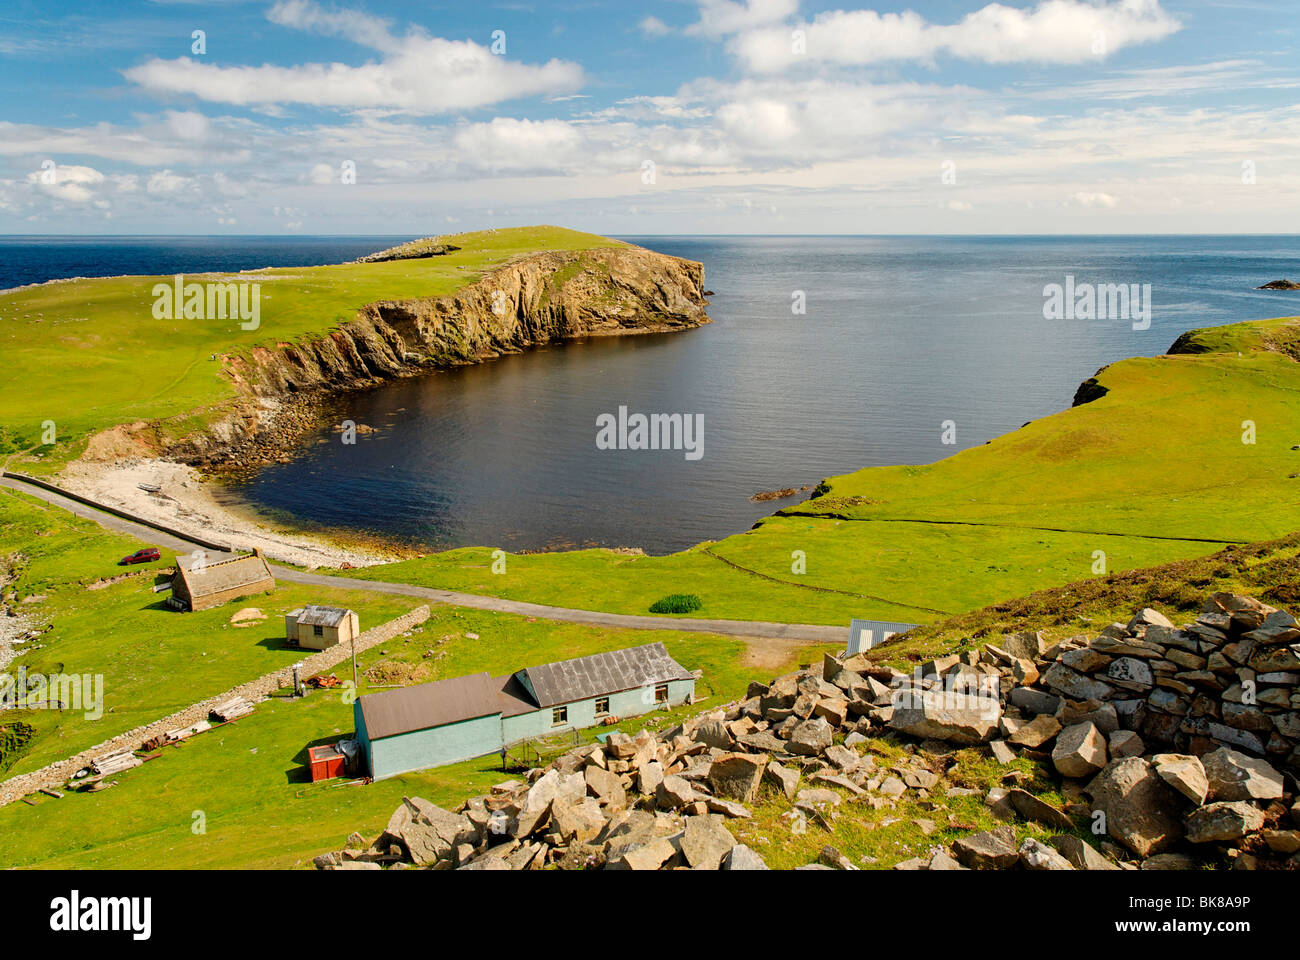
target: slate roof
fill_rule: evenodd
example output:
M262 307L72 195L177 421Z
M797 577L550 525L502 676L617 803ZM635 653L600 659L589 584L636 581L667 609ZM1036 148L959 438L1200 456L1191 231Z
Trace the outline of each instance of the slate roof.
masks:
M539 706L544 708L673 680L690 680L693 676L671 657L662 643L653 643L640 646L527 668L520 672L526 674Z
M500 686L487 672L475 674L362 696L359 700L366 731L371 740L422 730L501 713Z
M309 605L304 607L297 617L297 623L301 625L316 625L333 627L338 625L349 613L347 609L315 605Z
M207 556L202 567L197 567L195 559L187 555L177 556L178 574L184 581L190 596L196 598L250 585L271 579L271 574L263 558L254 554L244 555L213 553Z

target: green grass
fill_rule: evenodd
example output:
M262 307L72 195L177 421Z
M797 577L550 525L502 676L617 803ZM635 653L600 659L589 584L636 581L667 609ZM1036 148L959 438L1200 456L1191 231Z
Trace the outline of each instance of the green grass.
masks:
M1300 325L1293 317L1194 331L1180 339L1180 354L1116 362L1097 377L1108 393L1093 402L1035 421L1006 436L927 466L875 467L826 480L823 495L782 510L753 530L662 558L602 550L511 556L505 574L491 574L490 548L455 550L348 574L609 612L641 613L664 594L694 592L705 599L699 617L841 624L854 615L926 624L1005 599L1094 576L1104 553L1104 574L1207 555L1227 542L1259 541L1300 529L1300 438ZM806 571L793 573L795 551L804 551ZM1243 443L1246 420L1253 424L1255 443Z
M405 795L419 795L449 808L505 779L498 757L482 758L362 786L307 782L306 748L351 734L353 710L335 690L311 692L303 701L272 698L248 717L164 750L158 758L114 778L120 785L97 794L69 793L61 800L36 796L35 807L16 802L0 809L0 831L7 839L0 852L0 867L85 868L269 868L302 866L318 853L341 847L347 835L358 829L371 840ZM484 670L501 673L531 664L661 640L683 665L705 671L697 686L698 704L627 720L615 726L579 731L583 742L602 732L662 727L742 692L750 679L768 679L774 671L746 667L744 642L731 638L694 633L611 630L456 608L436 607L435 617L408 637L398 638L358 657L362 694L400 677L402 682L419 682ZM794 649L782 670L812 659L818 651ZM573 745L567 735L542 746L543 758ZM206 834L191 833L196 810L206 817Z
M357 311L371 302L449 295L504 262L533 252L621 246L621 242L557 227L532 227L462 234L443 238L462 248L445 256L380 263L267 269L237 274L187 274L187 281L204 282L222 278L261 284L261 324L258 330L243 331L238 320L158 320L153 317L153 285L171 278L146 276L77 280L0 293L0 353L5 357L6 375L0 385L0 454L27 448L39 443L46 420L55 423L58 445L39 451L55 466L79 454L89 434L123 423L180 418L167 428L178 435L202 425L204 410L234 396L233 386L219 375L222 364L210 356L248 356L253 347L316 337L355 317Z

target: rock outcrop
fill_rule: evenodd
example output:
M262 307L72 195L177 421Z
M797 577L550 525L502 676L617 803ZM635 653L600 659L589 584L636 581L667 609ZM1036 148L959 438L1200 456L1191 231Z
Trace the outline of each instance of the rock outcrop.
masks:
M255 348L248 357L226 358L223 372L241 398L201 432L166 442L166 455L197 465L252 465L282 456L317 421L314 402L340 392L449 367L474 363L548 343L585 337L675 331L707 323L703 265L632 246L536 254L507 263L448 296L371 303L356 318L315 339Z

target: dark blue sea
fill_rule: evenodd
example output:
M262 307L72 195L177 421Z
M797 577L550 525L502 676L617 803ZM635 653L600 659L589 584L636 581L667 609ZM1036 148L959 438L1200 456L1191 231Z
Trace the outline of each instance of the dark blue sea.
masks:
M715 323L684 333L583 341L389 385L348 398L338 415L376 429L347 446L326 426L292 466L272 466L241 490L251 502L309 523L373 530L427 546L492 545L514 550L634 545L659 554L742 531L783 503L750 501L755 492L816 484L821 478L871 465L933 462L1069 406L1076 386L1106 364L1130 356L1161 354L1187 328L1300 313L1300 294L1253 289L1276 278L1300 279L1300 238L1227 237L628 237L634 243L704 263ZM368 238L0 239L0 287L71 275L190 272L340 262L409 238ZM703 415L703 456L689 460L681 450L598 450L597 417L629 413ZM1067 282L1150 286L1151 319L1044 319L1044 287Z

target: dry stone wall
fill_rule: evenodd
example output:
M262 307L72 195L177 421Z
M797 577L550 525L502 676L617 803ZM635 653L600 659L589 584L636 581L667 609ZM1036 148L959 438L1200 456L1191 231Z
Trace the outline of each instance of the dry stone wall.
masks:
M65 783L76 773L89 765L94 758L122 749L135 750L170 730L187 727L207 719L214 706L238 697L253 703L292 683L294 666L290 665L191 705L166 717L123 733L68 758L0 783L0 807L44 788L55 788ZM358 653L385 642L428 620L431 608L422 604L401 616L364 632L358 636L355 647ZM351 658L352 644L339 644L297 662L300 675L304 680Z

